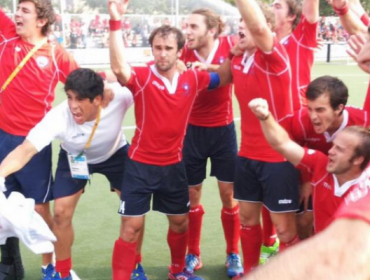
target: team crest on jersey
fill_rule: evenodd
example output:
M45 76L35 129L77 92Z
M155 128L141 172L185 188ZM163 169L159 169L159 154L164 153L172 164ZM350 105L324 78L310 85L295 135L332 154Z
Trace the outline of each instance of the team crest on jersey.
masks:
M225 57L221 56L219 59L219 64L221 64L225 61Z
M181 87L184 91L184 94L187 95L188 95L190 91L190 87L188 83L185 83L181 85Z
M21 50L22 49L18 46L16 46L15 49L16 52L20 52Z
M43 68L47 66L49 63L49 59L46 57L44 56L40 56L36 58L36 62L39 67L39 68Z

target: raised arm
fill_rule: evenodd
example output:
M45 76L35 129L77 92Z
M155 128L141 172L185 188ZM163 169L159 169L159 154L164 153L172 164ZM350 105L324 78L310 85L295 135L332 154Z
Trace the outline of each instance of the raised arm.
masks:
M333 8L336 12L337 14L340 18L342 25L346 31L350 34L356 34L360 32L366 32L367 28L362 22L359 16L351 9L350 8L350 4L348 0L333 0L332 3Z
M122 37L121 27L121 19L122 15L126 12L128 4L128 0L124 0L122 3L120 0L109 0L108 4L108 8L110 16L110 35L109 39L110 57L111 68L113 72L116 76L118 81L122 84L126 84L129 80L131 76L131 68L127 61L127 57Z
M23 168L31 159L38 152L36 148L31 142L26 139L23 143L16 148L10 153L7 156L1 163L0 166L0 177L4 178L13 173Z
M303 2L302 9L302 13L307 20L307 21L311 23L315 23L318 21L319 17L319 0L304 0Z
M273 50L274 41L273 34L259 5L255 0L235 0L236 4L238 7L239 11L251 34L257 47L264 52L269 52Z
M299 145L290 139L288 134L283 127L280 126L275 120L272 115L269 111L267 101L261 98L257 98L250 101L249 106L252 111L260 121L261 127L263 131L264 135L266 139L274 150L278 152L294 165L297 165L301 161L303 157L305 152L303 148Z

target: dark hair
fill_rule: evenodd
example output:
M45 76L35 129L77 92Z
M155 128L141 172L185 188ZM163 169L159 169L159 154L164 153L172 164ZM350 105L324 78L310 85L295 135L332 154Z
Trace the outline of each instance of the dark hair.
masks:
M306 92L306 96L308 100L313 101L319 97L324 94L328 94L331 106L333 110L337 109L340 104L346 105L348 98L348 89L342 81L337 78L329 76L322 76L312 81L309 85Z
M204 21L207 27L207 30L209 30L213 28L216 28L217 31L214 36L214 39L217 39L219 35L220 34L221 34L224 28L224 24L220 16L219 16L213 11L209 9L203 8L199 9L197 9L192 12L192 14L196 14L204 16Z
M50 0L19 0L19 3L26 2L30 2L34 3L35 6L38 19L46 19L47 21L45 25L43 26L41 31L44 36L46 36L50 31L51 26L52 26L55 21L55 15L54 10L52 4Z
M185 44L185 38L182 32L178 28L166 25L164 25L162 26L157 28L153 30L149 38L149 42L152 48L153 46L153 41L155 37L157 35L163 38L167 38L170 34L172 34L176 37L178 50L182 50Z
M102 77L91 69L84 68L80 68L73 71L68 75L64 88L65 91L71 90L76 94L78 98L84 99L88 98L92 102L99 94L103 99L104 83Z
M364 159L360 166L360 169L363 170L368 166L370 159L370 127L364 128L366 127L356 126L349 126L345 128L344 127L343 131L348 132L352 134L354 134L361 139L361 143L355 148L354 154L352 158L352 160L359 157L363 157Z

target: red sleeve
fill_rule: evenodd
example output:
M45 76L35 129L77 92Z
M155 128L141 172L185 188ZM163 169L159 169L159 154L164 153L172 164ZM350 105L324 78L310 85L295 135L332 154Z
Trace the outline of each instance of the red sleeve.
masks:
M7 38L16 36L15 24L14 23L0 8L0 33L6 37Z
M195 70L197 76L198 82L198 92L205 90L208 88L210 81L210 74L206 71L199 71Z
M302 172L303 179L312 178L311 182L314 184L316 183L316 179L321 179L322 177L326 172L326 167L328 160L327 156L322 153L319 151L306 148L305 149L305 153L301 161L296 167L298 169Z
M368 14L365 12L360 18L360 19L365 26L368 27L370 23L370 20Z
M123 85L121 86L125 86L135 95L140 87L144 85L144 83L143 79L145 79L146 80L149 76L149 71L150 73L149 66L143 66L141 67L131 67L131 75L130 79L127 83L126 85Z
M364 105L363 106L363 110L366 110L364 111L370 112L370 84L369 84L367 92L365 99Z
M370 196L369 187L370 183L368 175L363 185L363 186L356 189L350 192L340 207L335 214L335 218L342 218L359 219L364 221L370 224Z
M57 46L56 52L58 52L58 66L60 75L59 76L59 80L63 83L65 83L67 76L73 71L79 67L77 63L72 56L66 50L61 47Z
M281 45L275 35L274 38L274 42L273 51L266 53L258 49L255 55L255 62L260 68L265 69L270 73L279 75L286 72L289 68L289 59L285 48Z
M296 36L295 37L303 47L314 48L318 47L317 46L317 30L318 22L314 23L312 23L308 22L304 16L303 17L302 15L301 20L292 33Z
M305 135L304 122L302 119L302 115L303 111L301 109L300 111L296 111L293 116L288 117L282 121L281 120L280 124L288 133L291 139L295 142L302 146L305 146Z

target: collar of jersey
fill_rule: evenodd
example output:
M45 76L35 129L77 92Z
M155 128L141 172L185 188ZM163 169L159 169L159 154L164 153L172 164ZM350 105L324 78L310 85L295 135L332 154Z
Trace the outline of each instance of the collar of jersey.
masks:
M153 63L150 67L155 76L159 78L167 89L170 94L175 94L177 88L178 82L179 74L180 73L176 72L173 78L172 83L166 78L159 74L154 64Z

